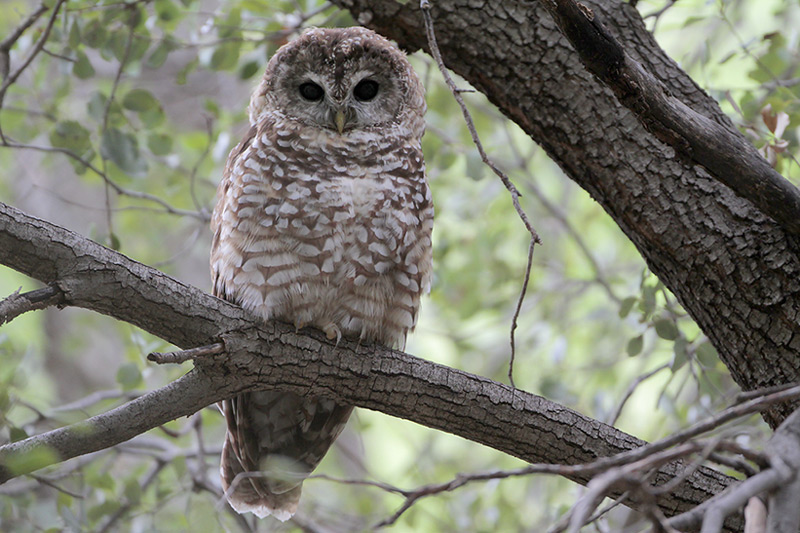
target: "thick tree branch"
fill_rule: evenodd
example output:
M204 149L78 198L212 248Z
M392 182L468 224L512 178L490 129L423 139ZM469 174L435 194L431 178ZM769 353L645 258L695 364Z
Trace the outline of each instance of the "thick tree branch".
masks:
M0 204L0 262L45 283L55 283L64 292L65 304L95 310L136 325L185 349L223 340L227 354L198 358L195 369L178 381L87 422L1 447L0 462L6 465L2 480L45 465L47 458L32 466L19 463L20 452L46 446L53 454L49 463L106 447L236 393L280 384L281 388L303 394L325 395L341 402L375 410L473 440L530 462L581 464L643 446L645 442L542 398L468 373L377 346L357 346L344 340L336 347L321 333L296 334L291 326L278 323L263 324L238 308L67 230L26 215L8 205ZM683 512L724 489L732 480L709 468L700 468L675 490L662 496L659 503L668 515ZM684 468L677 462L662 467L654 482L662 485ZM586 484L591 476L576 474L570 478Z
M796 235L800 235L800 190L773 169L755 147L733 131L695 111L670 92L664 84L628 54L590 8L573 0L541 0L544 5L575 49L584 65L591 72L615 93L620 102L633 112L646 128L684 157L702 166L716 179L733 190L736 194L753 202L759 209Z

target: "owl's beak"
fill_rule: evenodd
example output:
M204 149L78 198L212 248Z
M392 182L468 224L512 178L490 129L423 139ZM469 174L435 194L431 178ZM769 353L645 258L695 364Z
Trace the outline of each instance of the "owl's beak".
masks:
M345 124L346 117L345 115L345 111L341 109L338 109L335 114L334 121L335 125L337 129L340 134L343 132Z

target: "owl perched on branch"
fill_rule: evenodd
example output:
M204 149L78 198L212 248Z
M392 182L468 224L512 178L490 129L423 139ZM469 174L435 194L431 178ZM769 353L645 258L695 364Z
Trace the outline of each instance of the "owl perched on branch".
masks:
M348 338L402 348L417 319L420 296L430 289L433 204L426 180L421 145L426 107L422 85L403 53L386 39L363 27L340 29L311 29L276 52L249 103L250 130L229 156L212 220L211 268L214 294L258 314L265 320L277 320L320 329L331 339ZM228 428L221 459L222 483L235 510L286 520L297 510L302 484L343 429L353 408L322 397L304 397L278 390L245 393L223 403Z

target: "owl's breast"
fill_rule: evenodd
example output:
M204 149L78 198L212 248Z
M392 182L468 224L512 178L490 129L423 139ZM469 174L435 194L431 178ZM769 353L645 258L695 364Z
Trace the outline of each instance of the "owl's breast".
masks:
M332 325L343 334L397 345L414 324L420 296L429 279L432 209L422 166L396 152L359 160L336 153L325 159L319 151L315 157L290 157L258 142L242 153L231 167L229 186L220 188L221 220L215 233L216 249L226 251L212 256L212 265L230 297L269 320L273 318L329 330Z

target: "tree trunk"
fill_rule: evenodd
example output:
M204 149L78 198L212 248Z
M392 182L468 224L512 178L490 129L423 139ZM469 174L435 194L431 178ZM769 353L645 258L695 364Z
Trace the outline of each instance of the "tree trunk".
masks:
M651 269L675 295L713 343L737 383L746 390L800 380L800 334L796 334L800 304L800 265L798 236L759 210L755 196L737 196L725 183L730 176L716 176L693 162L689 148L678 142L670 146L642 126L636 115L621 105L615 94L586 70L575 51L539 2L521 1L436 0L432 12L439 46L447 66L470 82L539 143L568 176L587 191L604 208L636 246ZM638 12L627 3L610 0L586 3L628 54L665 85L671 95L728 131L737 142L744 140L718 106L660 49L646 28ZM428 47L418 2L399 3L393 0L333 0L351 11L356 20L395 40L408 51ZM779 406L763 414L768 423L775 428L798 404ZM741 178L747 179L751 169L743 166ZM720 154L734 159L739 153Z

